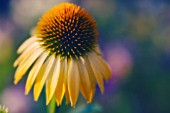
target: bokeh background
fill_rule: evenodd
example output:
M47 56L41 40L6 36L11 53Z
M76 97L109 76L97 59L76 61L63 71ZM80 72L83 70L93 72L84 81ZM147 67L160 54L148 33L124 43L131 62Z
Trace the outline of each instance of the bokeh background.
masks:
M105 59L109 64L112 70L112 76L110 80L105 83L105 92L102 96L98 88L93 101L91 104L87 104L81 96L75 108L71 108L70 105L66 105L64 99L62 106L58 107L56 113L170 113L170 0L0 0L0 105L4 105L9 108L10 113L47 113L47 108L45 104L45 95L43 92L38 102L34 102L32 92L26 96L24 94L25 83L27 74L16 87L13 83L13 78L15 71L13 67L13 62L18 56L15 52L22 42L30 36L31 30L36 24L40 16L51 7L62 2L67 1L73 2L85 8L97 22L99 33L99 43Z

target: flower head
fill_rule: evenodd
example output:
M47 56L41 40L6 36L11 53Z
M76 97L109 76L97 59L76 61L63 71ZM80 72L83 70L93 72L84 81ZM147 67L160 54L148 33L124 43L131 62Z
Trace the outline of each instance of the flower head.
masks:
M49 50L50 52L55 54L56 56L59 55L62 57L73 58L79 59L81 55L82 56L83 56L89 52L96 46L97 36L97 29L96 24L94 20L84 9L72 4L66 3L53 7L50 11L49 11L43 15L43 16L38 23L36 31L36 37L41 45L42 46Z
M89 102L91 102L95 92L96 82L97 82L100 88L102 93L104 92L104 80L108 80L111 74L110 70L108 66L102 58L98 47L97 36L98 36L96 24L93 18L89 14L86 10L74 4L68 3L62 3L62 4L55 6L43 15L37 25L35 35L32 36L22 44L18 50L18 53L21 53L21 56L15 61L14 66L18 66L17 70L16 70L14 83L17 84L29 68L29 67L33 65L32 69L29 73L26 84L26 94L28 94L30 90L34 83L34 101L38 100L40 94L45 83L46 85L46 103L48 104L52 97L55 96L57 104L60 105L62 102L64 95L66 95L66 101L71 103L72 107L76 104L78 97L80 91L85 99Z

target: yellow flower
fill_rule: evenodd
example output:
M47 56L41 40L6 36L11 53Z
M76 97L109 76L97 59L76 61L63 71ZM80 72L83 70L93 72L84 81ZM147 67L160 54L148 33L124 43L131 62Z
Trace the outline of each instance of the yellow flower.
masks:
M43 88L44 84L46 84L46 104L48 104L54 95L56 99L57 105L61 105L64 96L65 94L67 103L71 102L71 106L74 106L76 104L78 97L80 91L87 101L87 102L91 102L93 98L95 91L97 82L102 93L104 92L104 80L108 80L111 74L109 66L106 63L102 58L99 50L97 41L98 35L96 24L94 20L85 9L81 8L81 7L71 3L62 3L62 4L55 6L43 15L43 16L39 21L36 30L35 34L25 41L19 48L17 52L22 55L15 61L14 66L18 66L17 70L16 70L14 83L17 84L30 67L33 66L29 73L26 84L26 89L25 93L28 94L34 83L34 100L37 101Z
M0 104L0 113L8 113L8 109L4 106L1 106Z

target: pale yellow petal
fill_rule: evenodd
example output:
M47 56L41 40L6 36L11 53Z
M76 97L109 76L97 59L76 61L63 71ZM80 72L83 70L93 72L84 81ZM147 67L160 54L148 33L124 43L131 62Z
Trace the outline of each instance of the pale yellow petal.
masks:
M49 103L51 99L50 100L51 91L50 93L51 87L51 85L50 87L52 79L55 67L55 62L56 64L55 60L56 60L55 58L54 63L51 68L49 72L48 76L46 80L46 91L45 89L46 93L46 105L48 105L48 103ZM44 72L43 71L43 73L44 73Z
M65 91L66 102L67 104L70 103L70 96L68 90L67 77L68 79L68 72L69 62L67 61L67 57L63 59L63 66L60 67L63 69L64 69L63 78L63 84Z
M54 64L52 66L50 71L49 72L48 76L46 80L46 91L45 89L46 93L46 105L48 105L51 99L50 100L51 90L50 92L51 88L51 85L50 87L52 79L55 67L55 61Z
M32 45L32 42L33 44L36 40L36 39L34 35L33 37L29 38L25 41L24 42L18 49L17 52L19 54L22 52L28 47Z
M107 63L101 58L102 57L94 53L93 56L94 54L94 62L96 62L97 67L96 67L100 72L102 76L103 76L105 80L109 80L111 76L111 70Z
M90 63L87 57L84 58L84 63L85 67L83 67L87 69L85 70L87 70L90 82L91 85L90 96L88 100L89 104L91 102L94 96L96 89L96 79L93 71Z
M76 103L78 98L80 86L80 83L79 72L76 60L72 59L70 61L68 72L68 80L67 78L68 82L68 91L70 96L71 106L74 106Z
M98 84L100 88L102 95L104 92L104 85L103 78L101 74L100 70L98 70L97 66L98 68L98 66L96 62L94 61L95 59L93 53L92 53L88 55L88 58L92 69L96 78ZM94 54L95 54L95 53L94 52Z
M17 61L16 59L13 66L15 67L19 65L19 63L20 63L26 58L30 56L33 52L37 50L37 48L39 48L38 44L36 43L32 43L31 45L27 47L27 48L17 59Z
M41 54L44 50L43 50L40 48L38 49L34 52L27 58L26 58L21 62L16 71L14 78L14 83L17 84L18 82L23 76L30 67Z
M56 88L59 81L60 66L60 57L59 56L55 59L54 63L55 61L54 68L52 71L53 71L52 75L49 76L51 77L47 80L46 87L46 92L47 98L46 99L46 103L47 105L50 101L54 93Z
M80 84L81 88L80 88L82 95L86 98L84 99L89 100L90 94L90 89L91 91L90 85L90 81L88 73L82 60L79 60L78 63L78 65L80 73L80 80L81 86Z
M65 89L64 80L67 73L66 67L67 68L66 64L66 60L65 59L61 61L60 68L61 66L60 71L59 80L58 81L55 93L55 96L58 106L61 105L65 92Z
M28 94L30 90L31 89L33 84L40 69L46 59L48 55L48 52L44 52L40 57L39 59L38 57L38 59L34 65L29 73L27 80L25 90L26 88L25 93L26 94Z
M34 100L37 101L39 97L42 90L44 84L49 74L50 70L51 70L54 63L55 57L54 55L51 55L43 65L38 74L35 82L34 89Z

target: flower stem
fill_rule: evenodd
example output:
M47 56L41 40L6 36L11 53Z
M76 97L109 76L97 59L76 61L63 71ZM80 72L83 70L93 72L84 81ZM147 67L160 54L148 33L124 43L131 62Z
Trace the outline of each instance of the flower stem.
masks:
M48 106L48 113L55 113L56 109L56 102L54 97L53 97L49 105Z

